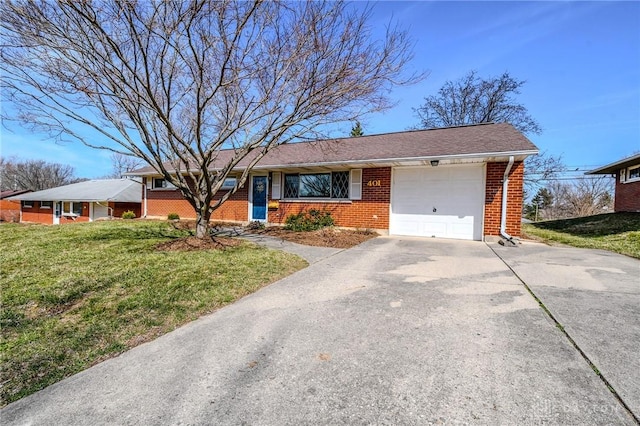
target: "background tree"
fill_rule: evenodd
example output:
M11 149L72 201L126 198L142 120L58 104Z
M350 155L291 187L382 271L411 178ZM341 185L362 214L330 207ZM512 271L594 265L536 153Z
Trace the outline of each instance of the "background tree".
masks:
M537 202L538 208L538 219L546 219L544 220L589 216L613 211L613 200L614 180L608 176L586 177L568 181L553 180L546 188L541 188L526 208L527 216L532 219L531 214L534 210Z
M123 153L114 153L110 156L112 163L112 172L106 177L108 178L119 179L123 177L125 173L141 168L145 164L140 158L122 154Z
M545 187L539 189L533 198L532 197L531 203L526 203L524 211L526 218L537 221L542 216L545 209L547 209L553 205L553 194Z
M350 134L351 137L359 137L364 135L364 134L363 130L359 121L356 121L354 126L353 124Z
M82 180L75 176L74 170L72 166L56 163L52 163L41 160L20 160L16 158L0 158L0 185L2 190L28 190L37 191L78 182Z
M476 71L472 70L464 77L456 81L448 81L439 89L438 94L426 97L423 105L414 110L420 119L419 128L433 128L475 124L492 122L497 123L509 123L524 134L532 133L539 134L542 130L538 123L530 116L525 106L517 102L514 96L520 94L520 88L525 84L525 80L516 80L506 72L501 75L485 79L478 76Z
M371 9L353 11L343 2L275 2L253 1L241 2L202 0L167 2L142 1L60 2L18 0L4 4L0 11L3 36L0 65L3 96L12 103L17 115L12 117L57 136L79 140L90 146L140 158L177 187L196 212L196 235L202 238L207 234L210 215L245 183L251 169L274 147L295 140L320 137L324 125L342 122L391 107L387 95L392 84L416 82L420 77L403 73L411 56L411 43L405 32L389 26L383 40L371 40ZM247 164L233 189L214 200L227 175L246 157ZM103 137L88 136L77 124L86 126ZM220 150L227 148L232 155L220 161Z
M507 71L499 76L480 78L473 69L464 77L455 81L447 81L439 90L437 94L426 97L423 105L414 110L420 120L416 128L434 128L475 124L492 122L497 123L509 123L524 134L540 134L542 130L539 124L529 113L526 107L517 101L516 96L520 94L520 89L527 81L514 79ZM544 152L536 156L531 156L526 159L524 182L527 189L532 192L542 183L557 176L566 169L560 157Z

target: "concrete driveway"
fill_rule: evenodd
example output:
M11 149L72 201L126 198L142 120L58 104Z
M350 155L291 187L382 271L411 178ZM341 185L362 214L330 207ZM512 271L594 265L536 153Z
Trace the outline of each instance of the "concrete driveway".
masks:
M350 250L341 251L226 308L6 407L1 413L1 424L250 424L254 425L324 424L635 424L634 420L501 259L485 243L422 239L376 238Z
M492 246L549 310L570 336L636 416L640 418L640 260L600 250L589 250L566 247L551 247L539 243L527 242L515 250L497 246Z

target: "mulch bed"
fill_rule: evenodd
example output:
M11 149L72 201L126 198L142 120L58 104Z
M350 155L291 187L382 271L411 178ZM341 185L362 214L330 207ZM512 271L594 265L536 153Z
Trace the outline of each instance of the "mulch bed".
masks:
M278 226L274 226L261 229L247 227L243 231L261 235L265 235L304 245L312 246L338 248L351 248L379 235L372 231L348 230L329 227L314 231L302 232L288 230ZM211 222L210 226L214 233L212 238L201 239L191 236L164 242L157 245L155 249L163 251L187 251L217 249L223 249L243 244L241 239L215 235L216 229L224 229L229 224ZM195 230L195 220L180 220L171 222L173 227L180 230Z
M214 237L201 239L194 236L189 236L160 243L155 246L156 250L163 251L185 251L208 250L222 250L227 248L236 247L242 244L242 240L236 238L222 237Z
M261 230L255 230L249 231L258 234L272 236L300 244L312 246L339 248L348 248L353 247L379 235L372 231L345 230L333 228L326 228L314 231L303 232L299 232L287 230L281 227L269 227Z

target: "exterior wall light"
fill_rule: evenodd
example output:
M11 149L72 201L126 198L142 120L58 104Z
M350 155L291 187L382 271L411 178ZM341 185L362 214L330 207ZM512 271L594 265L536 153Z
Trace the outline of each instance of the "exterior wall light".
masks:
M435 167L439 165L439 160L431 160L430 162L431 166Z

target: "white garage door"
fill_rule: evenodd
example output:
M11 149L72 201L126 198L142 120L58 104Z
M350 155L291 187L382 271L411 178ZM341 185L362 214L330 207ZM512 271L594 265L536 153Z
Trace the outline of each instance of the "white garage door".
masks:
M393 169L393 178L391 198L390 234L399 235L436 237L477 240L481 240L484 197L484 168L480 165L466 166L452 166L397 168Z

